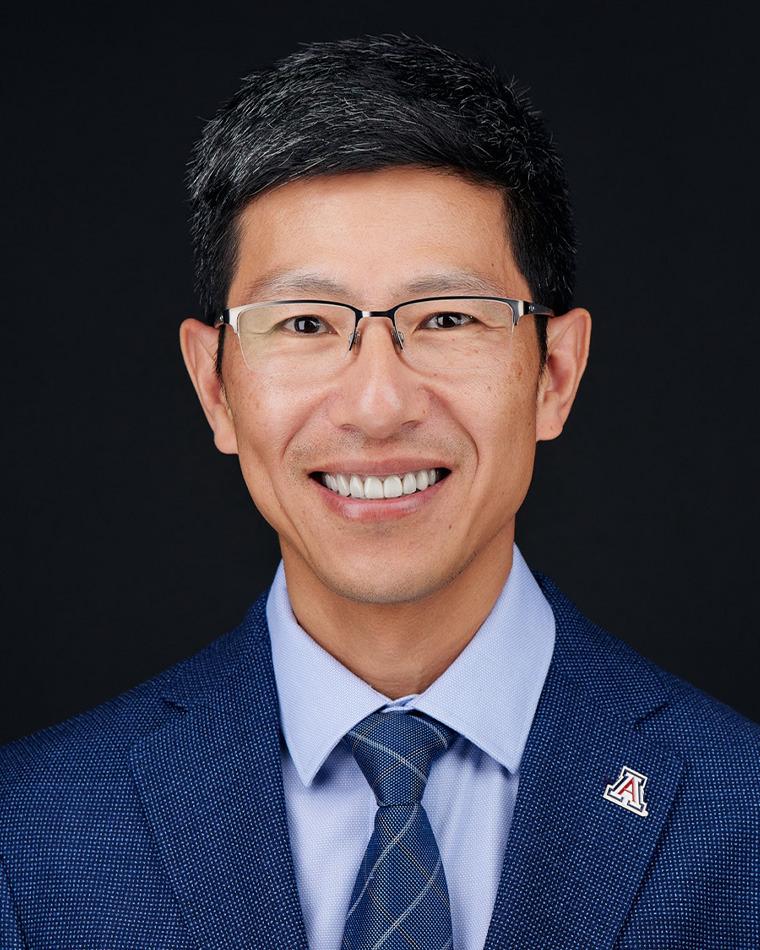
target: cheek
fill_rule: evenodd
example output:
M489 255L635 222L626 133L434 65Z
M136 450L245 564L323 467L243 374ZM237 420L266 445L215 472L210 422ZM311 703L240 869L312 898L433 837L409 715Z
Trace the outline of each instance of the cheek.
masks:
M508 363L497 365L481 375L476 388L471 389L469 399L471 418L481 434L481 438L497 451L509 451L511 445L530 436L535 427L535 388L532 367L523 360L515 358Z
M518 471L528 466L532 467L536 443L535 438L536 422L533 402L523 399L518 400L513 399L499 409L493 416L493 422L485 436L493 450L495 464L502 467L505 486L517 476Z
M485 477L486 489L490 497L499 505L517 506L525 495L532 476L535 454L536 414L534 378L530 367L519 361L514 361L507 371L495 372L482 388L479 405L473 405L471 412L472 422L470 430L478 452L478 464Z
M263 513L275 503L275 486L282 484L292 473L285 460L288 447L294 434L303 423L302 413L281 389L268 385L266 380L259 380L256 385L249 383L244 390L236 389L235 398L230 399L237 438L239 459L244 478L255 503Z

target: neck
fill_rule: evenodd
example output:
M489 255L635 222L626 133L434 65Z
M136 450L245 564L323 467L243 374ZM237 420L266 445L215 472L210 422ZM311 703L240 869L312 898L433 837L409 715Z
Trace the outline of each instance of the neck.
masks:
M424 691L456 658L471 640L492 609L512 568L513 524L506 536L499 535L451 581L439 590L415 601L391 604L367 603L349 599L328 588L301 559L283 546L283 559L290 602L299 624L319 645L355 674L390 699Z

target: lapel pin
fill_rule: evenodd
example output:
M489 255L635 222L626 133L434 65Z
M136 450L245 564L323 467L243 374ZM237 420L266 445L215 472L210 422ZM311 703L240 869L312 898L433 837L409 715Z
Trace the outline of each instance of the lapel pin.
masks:
M644 789L647 782L647 776L624 765L616 781L606 786L603 797L628 810L644 817L648 816L647 804L644 798Z

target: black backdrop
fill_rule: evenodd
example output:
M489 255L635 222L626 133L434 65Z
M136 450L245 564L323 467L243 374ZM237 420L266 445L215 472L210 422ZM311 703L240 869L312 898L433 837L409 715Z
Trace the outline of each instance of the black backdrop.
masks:
M527 84L556 134L570 176L581 241L577 300L594 315L591 361L567 429L557 441L539 445L535 482L518 522L517 540L530 565L549 574L591 616L656 661L758 720L757 668L757 364L760 340L756 308L757 98L751 25L725 4L695 7L557 3L430 5L387 2L378 6L322 3L258 6L215 3L193 20L186 8L65 13L7 17L3 29L4 346L3 375L6 564L0 687L0 738L19 736L94 705L188 655L232 626L270 578L277 560L276 539L251 505L235 459L217 454L179 356L177 324L195 309L183 178L189 150L203 123L247 72L308 40L403 29L498 64Z

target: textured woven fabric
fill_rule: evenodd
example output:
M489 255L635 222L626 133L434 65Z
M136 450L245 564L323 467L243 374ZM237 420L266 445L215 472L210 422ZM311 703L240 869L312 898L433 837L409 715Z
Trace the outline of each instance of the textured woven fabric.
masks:
M453 730L418 712L374 712L350 730L344 739L376 797L378 807L374 829L361 864L348 909L342 945L345 950L407 950L411 946L423 950L451 950L452 932L448 889L440 852L422 801L432 761L448 749L456 735Z
M250 609L240 627L166 672L89 712L0 748L0 947L15 950L231 950L307 950L292 862L283 793L278 705L262 596ZM760 933L760 727L683 680L669 674L584 617L550 579L535 574L557 618L555 651L520 767L520 786L485 950L557 950L758 950ZM645 818L604 797L625 766L647 777Z

